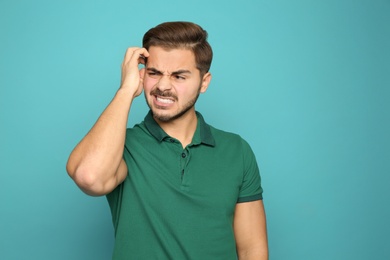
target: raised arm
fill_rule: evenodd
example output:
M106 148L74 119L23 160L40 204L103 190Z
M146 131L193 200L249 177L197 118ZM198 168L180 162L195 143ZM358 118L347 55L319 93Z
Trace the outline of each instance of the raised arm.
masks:
M122 66L122 75L121 86L110 103L100 116L97 121L88 133L73 150L69 157L66 168L69 175L82 190L86 193L93 196L99 196L104 195L110 192L126 178L127 172L127 166L122 158L124 147L128 116L133 99L142 93L144 69L139 70L138 65L144 62L141 56L148 57L149 55L146 49L142 48L129 48L126 53Z
M237 203L236 206L234 218L234 229L237 251L239 260L268 260L268 248L266 226L266 220L264 208L262 200L257 200L251 202Z

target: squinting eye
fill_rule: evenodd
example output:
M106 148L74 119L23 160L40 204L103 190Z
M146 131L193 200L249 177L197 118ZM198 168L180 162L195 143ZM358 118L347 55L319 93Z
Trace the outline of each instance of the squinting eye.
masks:
M153 72L148 72L148 76L152 78L157 78L158 76L158 74Z
M176 77L175 75L175 79L178 80L185 80L185 77L177 75Z

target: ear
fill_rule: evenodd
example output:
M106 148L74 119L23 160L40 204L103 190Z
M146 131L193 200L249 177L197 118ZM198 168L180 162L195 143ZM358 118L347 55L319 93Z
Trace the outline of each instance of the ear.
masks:
M201 84L200 93L205 93L209 85L212 78L212 76L210 72L208 72L203 76Z
M145 68L141 68L140 70L139 68L139 75L141 80L145 79L144 78L145 72Z

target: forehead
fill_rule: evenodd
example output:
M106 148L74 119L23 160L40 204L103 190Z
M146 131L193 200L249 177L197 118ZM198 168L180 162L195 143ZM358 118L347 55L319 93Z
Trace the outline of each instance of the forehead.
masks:
M192 51L187 49L165 49L161 47L153 46L149 48L149 55L146 68L152 67L159 70L163 72L168 71L166 72L171 72L177 70L181 70L183 69L192 71L197 70L196 66L195 57Z

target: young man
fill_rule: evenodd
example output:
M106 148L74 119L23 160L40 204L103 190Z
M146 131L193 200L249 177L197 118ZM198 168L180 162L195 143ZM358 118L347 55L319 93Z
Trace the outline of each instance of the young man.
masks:
M266 226L259 172L255 157L248 144L240 136L215 129L206 123L200 113L196 112L194 106L199 95L207 90L211 79L210 68L213 52L207 41L207 33L198 25L187 22L168 22L151 29L143 37L143 48L128 48L122 66L122 78L121 85L115 96L90 131L75 148L68 159L67 172L85 193L94 196L106 195L111 209L115 231L114 259L238 259L268 259ZM133 99L143 92L150 110L144 121L126 130L128 117ZM139 64L144 64L145 68L139 69Z

